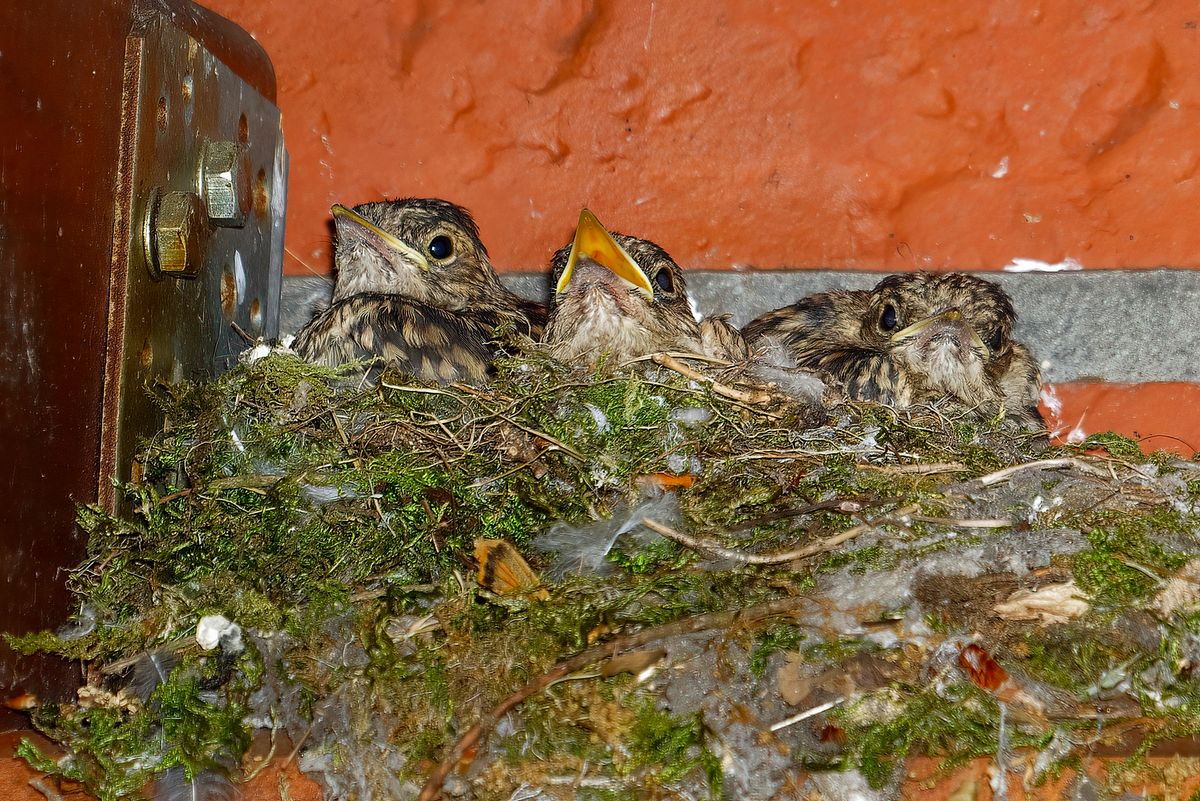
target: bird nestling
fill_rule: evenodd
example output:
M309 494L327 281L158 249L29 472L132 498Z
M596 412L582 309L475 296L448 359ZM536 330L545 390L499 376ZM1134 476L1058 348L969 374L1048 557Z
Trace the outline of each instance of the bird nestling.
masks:
M353 208L334 205L336 279L332 305L299 330L293 348L305 360L331 365L375 357L379 362L428 381L481 383L486 380L496 348L495 338L507 331L537 337L545 324L545 308L509 292L497 278L472 216L465 209L443 200L411 198L362 204Z
M1000 415L1028 429L1045 429L1038 408L1041 385L1040 370L1025 346L1010 339L1016 315L1008 296L996 283L961 273L935 274L919 272L887 277L871 291L837 291L810 296L791 305L764 314L743 328L743 334L757 353L781 355L786 364L828 373L855 399L878 401L899 408L931 403L973 411L989 419Z
M681 351L730 360L747 358L749 351L739 332L722 317L699 321L690 303L683 271L664 249L650 241L607 231L590 211L582 209L572 244L557 251L553 257L551 282L554 291L544 339L552 356L563 361L594 366L603 356L613 366L660 351Z

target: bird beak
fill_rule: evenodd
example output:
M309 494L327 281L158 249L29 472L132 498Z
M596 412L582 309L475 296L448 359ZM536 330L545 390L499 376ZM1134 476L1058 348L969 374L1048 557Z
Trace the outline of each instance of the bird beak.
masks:
M968 331L973 345L982 355L984 359L990 358L990 351L973 327L967 324L961 313L958 309L952 309L920 320L893 334L890 338L891 344L898 344L915 336L931 325L941 323L961 326Z
M335 204L331 209L338 237L349 239L362 239L386 257L392 253L399 254L405 262L414 265L422 271L426 272L430 269L428 261L423 254L374 224L353 210L340 204Z
M574 239L567 263L555 287L556 295L564 292L574 273L576 265L581 258L587 258L603 266L641 293L649 300L653 300L653 287L647 275L618 243L589 210L583 209L580 213Z

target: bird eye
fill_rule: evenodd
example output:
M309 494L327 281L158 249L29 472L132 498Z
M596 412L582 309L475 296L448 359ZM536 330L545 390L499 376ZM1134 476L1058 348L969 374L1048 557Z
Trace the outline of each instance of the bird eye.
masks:
M879 323L881 330L886 332L891 331L897 326L897 312L895 307L891 302L884 306Z
M448 258L453 254L453 243L450 237L445 235L437 235L428 243L428 250L431 256L436 259L441 260Z
M996 329L991 335L987 343L990 350L994 353L1000 349L1003 343L1003 334L1000 329Z
M669 269L663 268L654 276L654 283L665 292L670 293L674 291L674 282Z

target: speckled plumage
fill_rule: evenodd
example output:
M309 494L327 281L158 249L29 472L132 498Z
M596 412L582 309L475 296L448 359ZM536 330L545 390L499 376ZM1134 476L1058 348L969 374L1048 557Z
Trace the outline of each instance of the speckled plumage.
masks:
M880 401L901 408L924 403L936 403L973 411L990 418L1003 411L1007 418L1025 427L1039 429L1045 427L1037 408L1041 385L1040 370L1025 346L1010 339L1016 314L1006 293L996 283L961 273L934 274L919 272L887 277L870 291L838 291L814 295L763 315L744 327L743 334L757 353L781 355L786 364L824 372L839 382L853 399ZM920 329L896 339L911 327ZM913 325L928 320L924 327Z
M491 264L474 220L465 209L443 200L410 198L361 204L348 212L335 206L335 259L337 267L333 305L300 329L293 347L305 360L332 365L371 357L428 381L466 381L477 384L485 380L495 349L495 335L505 330L537 337L545 324L545 307L514 295L501 284ZM448 237L452 252L439 259L436 244L444 248Z
M603 356L613 365L661 351L684 351L733 360L745 358L749 352L739 332L723 316L698 321L690 305L684 272L665 250L654 242L614 232L612 236L638 265L653 285L653 299L648 298L613 275L607 268L587 258L582 258L570 283L552 301L544 339L553 355L560 360L594 365ZM553 255L551 286L555 286L566 266L572 246L567 245Z

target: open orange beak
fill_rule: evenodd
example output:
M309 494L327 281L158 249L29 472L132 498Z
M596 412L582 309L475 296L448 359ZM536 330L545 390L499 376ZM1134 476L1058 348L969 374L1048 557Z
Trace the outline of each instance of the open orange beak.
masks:
M568 261L555 287L556 295L564 292L574 274L576 265L581 258L587 258L603 266L649 299L653 299L653 287L648 277L591 212L585 208L581 211Z

